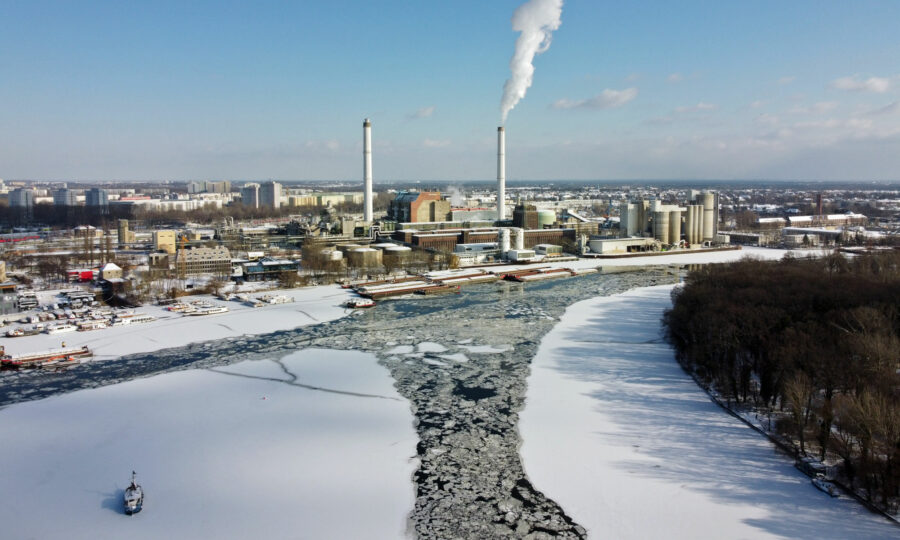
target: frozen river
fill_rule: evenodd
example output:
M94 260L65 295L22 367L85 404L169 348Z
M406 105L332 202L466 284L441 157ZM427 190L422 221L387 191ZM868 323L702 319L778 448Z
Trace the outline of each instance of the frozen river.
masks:
M622 267L610 272L524 285L504 283L467 287L459 295L395 300L332 322L264 335L237 337L126 357L115 361L86 363L58 373L28 372L2 375L0 404L9 404L176 371L217 368L248 360L271 360L304 348L363 351L377 355L380 364L389 370L399 394L411 403L418 443L414 452L420 464L414 475L415 501L410 528L421 537L522 536L532 531L547 531L562 536L580 537L584 532L558 505L530 486L519 457L518 413L522 408L528 367L542 336L554 326L568 305L593 296L608 295L642 286L678 282L681 270L654 266L636 272Z

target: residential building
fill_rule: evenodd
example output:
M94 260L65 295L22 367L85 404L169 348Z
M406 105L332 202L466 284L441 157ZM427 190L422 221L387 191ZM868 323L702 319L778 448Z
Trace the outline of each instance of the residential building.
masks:
M90 188L85 191L85 204L89 207L108 207L109 201L108 193L105 189L95 188Z
M280 208L282 187L280 183L271 181L262 184L259 188L259 202L258 206L273 208Z
M242 203L247 206L255 208L259 208L260 204L260 185L256 183L248 183L243 186L240 191Z
M53 191L53 201L55 206L64 206L68 207L78 205L76 191L65 188Z
M175 270L181 275L212 274L218 276L229 276L231 272L231 255L229 250L221 245L217 247L195 247L178 251L175 260Z

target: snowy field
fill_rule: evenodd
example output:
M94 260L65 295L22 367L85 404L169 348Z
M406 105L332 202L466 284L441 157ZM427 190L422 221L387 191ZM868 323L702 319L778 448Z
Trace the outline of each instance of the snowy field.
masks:
M375 356L358 352L308 349L275 361L244 362L217 369L178 372L11 406L0 410L0 440L4 441L0 476L0 538L79 539L114 538L148 539L227 538L397 538L405 536L414 501L413 481L417 440L409 402L397 395L388 371L377 364ZM146 493L144 511L130 518L122 512L122 496L133 468Z
M558 502L574 520L587 528L591 538L806 538L871 539L900 537L900 529L848 498L833 499L818 490L769 441L717 407L677 365L670 347L660 337L660 316L669 304L672 285L635 290L621 295L584 301L570 306L559 324L543 338L529 377L526 404L520 420L523 464L535 487Z
M89 346L94 353L94 360L106 360L130 354L142 353L199 342L243 335L256 335L334 320L351 312L341 305L354 294L336 285L328 285L277 292L294 298L295 302L255 308L233 301L211 300L217 305L227 306L230 311L222 314L203 316L187 316L167 311L161 306L147 305L134 309L136 313L148 314L157 317L156 321L83 332L79 331L53 335L43 334L11 338L0 337L0 342L8 353L16 354L40 351L58 347L64 341L68 347ZM188 300L213 297L197 296Z

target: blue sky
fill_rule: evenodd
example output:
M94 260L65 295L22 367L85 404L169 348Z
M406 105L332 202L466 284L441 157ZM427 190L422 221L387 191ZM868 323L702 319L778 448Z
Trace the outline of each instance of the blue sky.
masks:
M520 1L380 2L55 2L6 0L0 4L0 179L202 179L206 178L353 179L361 177L361 123L373 118L375 179L491 179L495 173L495 131L500 119L500 100L516 38L509 21ZM561 24L548 51L534 58L534 84L507 119L508 177L515 179L899 179L900 168L900 1L615 2L573 0L564 3Z

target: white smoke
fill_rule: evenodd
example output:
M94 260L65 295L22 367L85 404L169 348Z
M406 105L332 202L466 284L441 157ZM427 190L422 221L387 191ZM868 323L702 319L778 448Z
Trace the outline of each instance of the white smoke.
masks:
M500 124L505 124L508 114L525 95L533 80L534 68L532 62L535 55L542 53L550 47L552 32L561 26L562 0L530 0L516 9L511 20L513 30L521 33L516 42L515 51L510 63L511 77L506 81L501 102L502 119Z
M466 206L465 196L461 190L456 186L450 184L445 191L449 197L450 202L452 207L456 207L458 208Z

